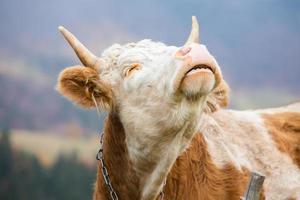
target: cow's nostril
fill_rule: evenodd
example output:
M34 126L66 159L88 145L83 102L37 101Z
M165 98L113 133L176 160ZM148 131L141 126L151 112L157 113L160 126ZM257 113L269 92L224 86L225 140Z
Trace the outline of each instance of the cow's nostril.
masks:
M191 51L191 47L182 47L179 51L178 49L177 56L184 56L190 52Z

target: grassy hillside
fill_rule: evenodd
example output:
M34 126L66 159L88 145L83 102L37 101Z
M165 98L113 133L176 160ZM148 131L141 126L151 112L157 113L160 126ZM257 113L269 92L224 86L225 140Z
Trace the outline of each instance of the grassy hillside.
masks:
M48 132L37 132L39 131L31 132L23 130L13 130L11 133L11 141L13 149L19 150L35 155L44 165L49 166L55 162L59 156L64 155L69 155L75 153L77 154L79 160L89 165L95 164L95 157L99 147L99 138L97 134L93 136L87 137L80 136L75 134L75 135L62 136L60 135Z

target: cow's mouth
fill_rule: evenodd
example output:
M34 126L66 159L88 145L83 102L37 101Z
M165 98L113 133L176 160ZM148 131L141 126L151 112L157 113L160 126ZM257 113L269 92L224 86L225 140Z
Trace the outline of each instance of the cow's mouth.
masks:
M212 69L213 68L207 65L199 64L201 65L196 65L190 69L185 73L185 76L188 76L199 72L208 73L214 73L214 70Z
M200 63L202 64L196 63L198 64L191 65L187 64L183 66L177 75L174 86L175 86L176 91L178 89L186 94L190 95L193 94L193 95L206 94L210 92L215 86L219 81L219 71L217 67L212 63Z
M215 69L217 69L212 66L205 64L199 64L192 66L188 66L183 72L181 80L180 89L185 95L189 97L193 96L194 97L199 97L207 94L212 91L216 83L215 70Z

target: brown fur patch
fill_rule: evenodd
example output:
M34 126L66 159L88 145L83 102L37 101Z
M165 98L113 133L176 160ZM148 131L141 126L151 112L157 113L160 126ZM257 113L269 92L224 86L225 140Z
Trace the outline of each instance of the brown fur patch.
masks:
M228 199L239 200L246 190L249 177L249 172L245 169L242 171L237 170L233 165L228 163L224 168L220 169L214 164L207 150L207 146L202 134L198 133L193 139L191 144L186 152L181 155L177 160L168 176L167 183L165 187L165 199L172 200L174 199L179 200L183 199L196 200L223 200Z
M267 114L262 114L262 116L266 125L266 127L271 135L277 146L279 150L289 155L292 159L295 164L300 168L300 113L292 112L281 112L283 113Z
M139 180L132 169L131 164L129 160L127 149L125 142L125 133L122 125L117 114L110 113L105 123L104 134L104 157L105 161L108 171L112 185L118 196L122 200L136 200L140 199L140 191L138 187ZM103 180L102 171L100 163L98 165L98 172L97 179L94 190L94 200L105 200L110 199L109 191Z
M107 110L112 107L112 103L113 101L112 96L112 92L109 86L99 79L99 75L97 71L91 68L81 66L77 65L77 66L68 67L61 72L58 79L57 89L61 94L69 99L78 105L82 107L87 108L95 107L95 104L93 100L93 96L99 105L102 109Z
M208 152L206 143L201 133L197 133L193 139L188 149L177 159L168 176L166 185L164 189L164 200L180 200L184 199L193 200L239 200L246 190L249 178L249 171L245 169L241 171L237 170L230 162L221 169L214 164ZM120 199L130 200L135 200L140 199L141 192L139 188L139 179L133 169L129 159L125 141L125 135L123 127L116 114L110 114L105 123L104 154L106 163L112 184ZM95 185L94 200L110 199L107 187L104 183L100 165L98 169L97 181ZM261 199L265 199L262 193Z

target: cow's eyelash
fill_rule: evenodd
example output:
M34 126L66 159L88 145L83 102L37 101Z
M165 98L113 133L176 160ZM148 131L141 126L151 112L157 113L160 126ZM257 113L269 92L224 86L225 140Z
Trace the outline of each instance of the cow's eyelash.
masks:
M125 68L123 73L124 77L127 77L131 75L135 70L139 70L141 68L141 64L139 63L135 63L131 64Z

